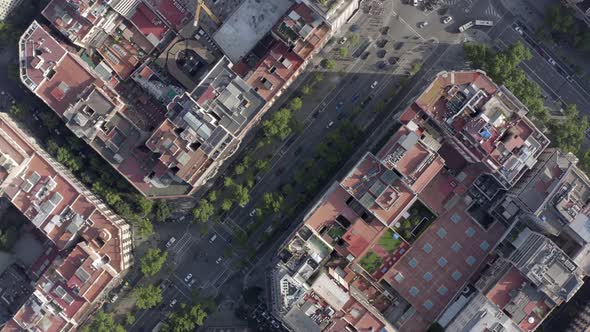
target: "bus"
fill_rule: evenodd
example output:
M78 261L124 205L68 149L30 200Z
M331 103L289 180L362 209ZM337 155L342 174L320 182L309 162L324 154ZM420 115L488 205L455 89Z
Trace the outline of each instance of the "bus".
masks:
M462 25L458 28L459 30L459 32L463 32L470 28L474 25L474 22L472 21L470 21Z
M494 25L493 21L483 20L475 20L475 25L480 26L492 26Z

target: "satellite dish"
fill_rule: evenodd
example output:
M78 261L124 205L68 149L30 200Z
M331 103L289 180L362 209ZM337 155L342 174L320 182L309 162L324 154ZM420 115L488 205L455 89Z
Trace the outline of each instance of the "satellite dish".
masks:
M529 324L533 324L535 322L535 318L531 316L527 319L527 320Z

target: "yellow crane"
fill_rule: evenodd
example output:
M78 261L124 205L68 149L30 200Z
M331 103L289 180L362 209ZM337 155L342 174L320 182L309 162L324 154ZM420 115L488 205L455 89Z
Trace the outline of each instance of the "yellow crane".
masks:
M197 0L197 5L194 20L194 27L198 27L200 18L201 10L203 9L212 20L219 26L222 24L221 20L207 7L204 1L205 0Z

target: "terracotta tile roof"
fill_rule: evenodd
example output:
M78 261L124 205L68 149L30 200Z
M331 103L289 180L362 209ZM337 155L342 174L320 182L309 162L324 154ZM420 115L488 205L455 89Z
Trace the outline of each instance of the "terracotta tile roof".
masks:
M169 31L168 26L162 21L158 17L145 3L141 2L137 7L135 12L130 20L144 35L154 43L154 46L161 42Z

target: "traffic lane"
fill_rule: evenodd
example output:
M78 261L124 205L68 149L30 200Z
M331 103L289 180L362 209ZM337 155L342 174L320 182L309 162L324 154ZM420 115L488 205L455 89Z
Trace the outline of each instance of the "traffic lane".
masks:
M580 110L585 110L590 109L590 100L584 97L581 92L566 79L562 74L558 72L554 65L550 64L541 54L521 37L512 27L508 27L499 35L499 39L506 47L520 41L530 49L532 56L531 60L525 61L521 66L536 82L540 84L543 90L550 92L553 98L562 100L568 104L576 104Z
M130 327L130 331L149 331L159 322L165 319L173 308L169 308L171 303L175 298L177 301L176 306L184 298L177 289L171 285L162 291L162 302L156 307L142 312L138 315L136 315L136 323Z
M179 262L175 270L176 283L184 291L189 291L194 288L201 288L205 287L226 269L227 260L224 256L225 249L228 248L228 243L220 236L216 236L215 240L211 243L210 238L214 235L210 235L209 237L195 243L191 247L187 249L183 257L183 260ZM189 280L191 287L185 280L190 273L193 276ZM221 258L221 262L217 263L218 258Z

